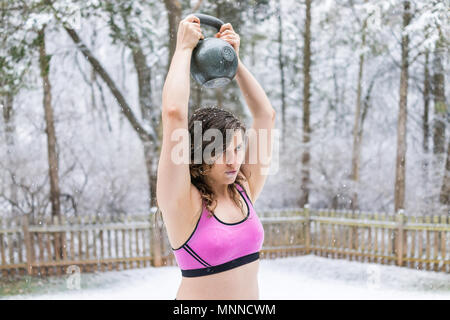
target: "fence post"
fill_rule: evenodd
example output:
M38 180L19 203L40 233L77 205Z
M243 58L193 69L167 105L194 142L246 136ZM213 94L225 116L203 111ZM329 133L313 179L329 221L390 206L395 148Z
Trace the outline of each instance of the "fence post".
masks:
M29 230L29 226L28 217L29 216L25 215L22 218L22 226L23 232L26 251L26 257L27 271L28 275L32 276L32 265L34 262L32 258L32 252L30 235Z
M397 241L395 242L397 257L397 265L402 267L404 263L404 259L403 261L405 251L404 248L404 235L403 237L404 229L404 213L403 209L400 209L397 214L396 216L397 224Z
M309 204L305 204L304 206L305 222L305 254L310 254L311 248L310 250L311 244L311 228L310 224L311 220L310 219L310 215Z
M152 260L151 259L152 266L159 267L163 265L161 251L161 234L160 230L159 221L157 218L157 214L159 210L157 208L153 207L150 221L153 217L154 224L151 220L150 222L150 240L151 238L150 248Z

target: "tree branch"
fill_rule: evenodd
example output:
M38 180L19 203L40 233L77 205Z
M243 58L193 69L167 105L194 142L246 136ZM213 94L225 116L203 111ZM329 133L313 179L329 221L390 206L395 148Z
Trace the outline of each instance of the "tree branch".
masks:
M78 48L83 54L91 64L94 69L100 76L105 82L122 109L121 110L132 126L137 133L140 139L144 141L148 141L157 142L157 136L153 129L154 128L149 127L147 132L141 125L135 116L132 110L124 97L121 92L117 87L115 83L101 64L94 56L92 53L81 40L76 31L68 27L63 27L67 32Z

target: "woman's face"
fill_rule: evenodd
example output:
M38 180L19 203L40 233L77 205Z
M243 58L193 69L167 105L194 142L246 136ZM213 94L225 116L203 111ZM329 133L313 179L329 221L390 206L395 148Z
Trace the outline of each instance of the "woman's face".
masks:
M244 161L245 157L245 148L242 131L240 130L236 130L225 152L218 156L214 164L208 173L208 177L213 183L222 184L230 184L234 182L241 166Z

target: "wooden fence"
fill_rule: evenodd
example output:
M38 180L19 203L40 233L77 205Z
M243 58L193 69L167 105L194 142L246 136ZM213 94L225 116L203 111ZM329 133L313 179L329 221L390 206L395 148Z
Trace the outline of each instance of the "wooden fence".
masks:
M261 258L275 258L311 254L325 257L400 266L418 269L450 273L450 220L448 216L407 217L401 214L393 216L384 214L317 210L287 210L283 212L272 212L261 215L265 236ZM114 218L102 218L86 217L52 222L48 220L29 221L26 217L5 221L0 220L0 273L2 277L27 274L36 276L59 275L72 272L74 266L82 272L117 270L145 267L152 265L176 265L163 225L155 227L149 216L129 218L122 216ZM156 241L155 235L160 235L163 241Z

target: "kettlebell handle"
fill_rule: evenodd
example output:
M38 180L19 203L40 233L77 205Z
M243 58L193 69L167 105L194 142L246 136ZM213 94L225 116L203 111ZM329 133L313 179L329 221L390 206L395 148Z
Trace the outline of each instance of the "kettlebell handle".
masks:
M224 23L223 21L215 17L208 15L199 13L195 13L192 15L194 15L200 19L200 24L203 25L203 24L206 25L216 28L219 32L221 27Z

